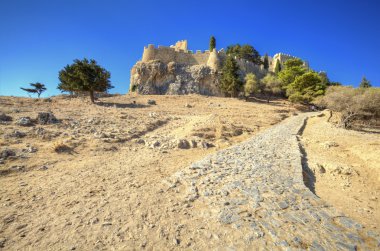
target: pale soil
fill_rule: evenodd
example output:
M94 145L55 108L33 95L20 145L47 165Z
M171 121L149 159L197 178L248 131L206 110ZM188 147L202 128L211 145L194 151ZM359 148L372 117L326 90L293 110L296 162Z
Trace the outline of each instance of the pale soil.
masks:
M16 150L17 156L6 159L0 166L0 246L7 250L29 249L34 250L66 250L123 249L152 249L193 248L202 249L216 247L219 239L234 241L234 234L226 229L224 236L214 236L215 229L224 230L216 220L205 221L203 216L193 217L190 213L193 209L188 205L179 204L163 181L191 163L211 153L244 140L292 115L295 111L294 107L283 101L267 104L245 102L241 100L198 96L135 96L127 95L101 99L108 107L88 104L87 100L54 98L52 102L23 98L0 97L0 111L12 116L13 122L0 124L0 150L8 149ZM38 112L52 111L62 123L54 125L35 125L31 127L23 127L16 124L18 118L25 116L36 118ZM177 149L176 139L192 139L198 142L198 148ZM59 145L65 145L72 148L72 152L56 153L53 148ZM16 130L27 133L24 138L7 137ZM200 147L202 141L216 145L207 149ZM156 99L157 105L147 105L147 99ZM31 145L39 150L34 153L26 152ZM161 144L157 147L150 146L157 141ZM145 143L136 143L137 139L144 139ZM185 104L193 106L188 108Z
M342 129L327 121L328 117L328 113L323 113L326 116L310 118L304 131L302 137L302 141L305 148L310 169L314 171L315 175L315 189L316 195L357 221L370 230L379 232L380 224L380 134L368 133ZM320 171L321 166L325 169L324 173Z

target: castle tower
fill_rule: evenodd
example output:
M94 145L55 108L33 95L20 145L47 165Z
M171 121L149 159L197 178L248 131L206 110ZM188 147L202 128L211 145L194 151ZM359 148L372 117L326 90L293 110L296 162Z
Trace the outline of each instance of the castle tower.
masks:
M187 46L188 44L187 40L179 40L181 41L177 41L174 47L176 51L182 51L187 52L188 50Z
M153 44L149 44L148 47L144 47L143 57L142 58L142 62L147 62L151 60L155 59L155 49Z
M207 66L208 66L212 69L216 71L220 68L219 67L220 62L218 56L218 54L215 47L212 52L210 54L207 62Z

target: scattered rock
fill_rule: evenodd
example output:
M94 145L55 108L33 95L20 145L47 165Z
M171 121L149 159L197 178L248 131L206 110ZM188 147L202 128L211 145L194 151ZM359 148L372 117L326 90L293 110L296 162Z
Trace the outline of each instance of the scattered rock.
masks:
M0 116L0 121L3 122L7 122L12 121L12 117L7 115L3 113L1 113Z
M17 124L17 125L22 126L29 126L33 125L32 121L30 117L22 117L18 119Z
M177 246L178 245L180 244L180 240L176 238L173 239L173 244Z
M191 107L193 106L188 103L186 103L185 106L187 108L193 108Z
M188 141L185 139L182 139L178 140L177 148L178 147L180 149L188 149L190 148L190 144L189 141Z
M324 149L328 149L332 147L336 147L339 146L336 142L332 141L327 141L321 144Z
M26 135L26 133L16 130L12 133L7 135L8 137L21 138L25 137Z
M5 238L0 238L0 248L4 248L5 246L5 244L7 239Z
M325 173L326 171L326 170L323 165L319 164L317 164L318 172L321 173Z
M204 141L202 141L201 144L202 148L207 149L215 146L211 143Z
M192 148L196 148L197 146L197 141L193 140L191 140L191 146Z
M49 112L42 112L38 113L37 119L36 119L39 124L54 124L59 122L55 117L53 113Z
M13 150L9 149L5 149L1 151L0 154L0 158L7 159L7 158L12 156L16 156L16 152Z
M148 105L156 105L156 101L154 100L149 99L147 102Z
M233 131L233 136L238 136L243 134L243 130L240 128L235 128Z
M156 148L160 146L162 144L158 141L155 141L151 143L150 148Z
M135 143L140 144L145 144L145 140L140 138L138 139L137 140L136 138Z

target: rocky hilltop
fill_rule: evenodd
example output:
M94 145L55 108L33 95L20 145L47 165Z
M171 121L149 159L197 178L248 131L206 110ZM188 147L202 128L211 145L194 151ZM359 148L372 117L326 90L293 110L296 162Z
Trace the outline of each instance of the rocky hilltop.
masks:
M176 94L178 95L195 93L205 95L219 95L219 87L218 89L219 81L218 74L206 65L195 65L179 64L175 62L170 62L167 64L159 60L154 60L146 62L137 62L135 66L132 68L131 75L131 90L136 91L141 94L168 94L172 95Z
M220 70L227 55L224 49L209 51L207 50L203 52L199 50L195 52L187 49L187 40L182 40L169 47L163 46L156 47L151 44L144 48L142 59L135 64L131 70L130 91L135 91L141 94L175 94L179 95L196 93L196 94L220 96L221 94L219 90ZM253 73L262 78L267 72L262 66L243 59L235 58L240 70L240 74L242 78L248 73ZM282 62L292 56L279 53L273 57L269 57L270 71L274 70L276 62Z

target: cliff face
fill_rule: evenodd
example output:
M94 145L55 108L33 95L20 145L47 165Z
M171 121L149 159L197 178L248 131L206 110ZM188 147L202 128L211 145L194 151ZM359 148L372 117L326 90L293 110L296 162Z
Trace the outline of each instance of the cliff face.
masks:
M178 64L174 62L170 62L166 64L158 60L154 60L146 62L137 62L133 67L131 71L130 90L135 91L140 94L158 94L181 95L195 93L205 95L213 95L217 96L221 95L218 87L219 83L219 78L217 73L208 66L204 65L190 65Z

